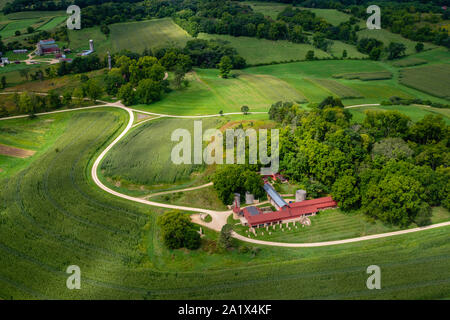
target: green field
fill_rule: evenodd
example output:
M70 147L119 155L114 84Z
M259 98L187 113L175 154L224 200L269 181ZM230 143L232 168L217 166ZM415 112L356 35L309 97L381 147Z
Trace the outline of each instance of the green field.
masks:
M294 227L293 222L289 223L289 227L284 226L281 230L280 225L274 227L256 229L257 237L253 233L247 233L248 227L238 224L240 220L234 220L232 216L228 217L228 222L233 225L236 232L247 237L250 234L251 238L260 240L282 242L299 243L318 242L338 240L343 239L360 237L368 235L390 232L400 230L400 227L385 225L378 221L369 221L365 215L360 213L345 213L338 209L331 209L320 211L317 215L310 217L311 225L303 227L298 221ZM450 220L450 213L444 208L438 207L433 210L433 222L437 223ZM408 228L414 228L418 225L412 224Z
M287 4L271 2L261 2L249 1L245 1L240 3L247 5L249 5L253 10L255 12L263 14L263 15L271 17L272 19L276 19L276 18L280 12L284 10L287 7L291 5Z
M230 46L234 47L238 52L250 65L263 64L267 64L275 62L284 62L304 60L308 51L313 50L315 53L315 57L319 58L330 57L329 54L308 44L297 44L283 40L276 41L246 37L236 37L225 35L213 35L202 33L201 32L197 38L204 39L219 39L229 42Z
M0 35L3 39L8 38L14 36L16 31L21 31L23 34L27 28L27 27L35 25L42 19L38 18L30 18L32 19L27 19L15 20L10 22L0 30Z
M217 239L218 234L207 230L203 248L195 251L179 250L167 250L162 244L155 220L161 211L109 196L88 181L91 160L119 131L126 119L124 111L103 110L74 113L68 116L66 130L60 133L52 147L24 170L0 183L0 298L5 299L390 299L437 299L450 298L450 283L448 227L388 238L336 246L317 248L274 248L262 246L259 254L239 253L237 249L223 253L214 252L210 242ZM373 264L379 265L383 271L383 290L366 290L366 267ZM68 265L79 265L82 271L82 290L66 290L67 275L65 271Z
M147 106L141 105L136 107L144 110L167 114L186 115L213 114L218 114L221 109L224 112L240 112L241 106L245 105L249 106L250 111L267 111L271 104L279 100L297 101L301 102L305 101L305 97L297 90L284 81L270 75L258 75L250 74L246 71L235 71L236 78L224 79L219 77L219 70L211 69L196 69L195 73L191 74L186 78L190 80L189 87L174 91L165 96L162 100Z
M391 105L393 106L385 106L365 107L351 108L349 109L353 116L352 121L360 123L364 120L365 116L365 111L370 110L376 110L380 111L395 110L400 112L410 117L412 121L416 122L422 119L426 115L442 115L446 123L450 125L450 109L442 109L423 106L410 105L408 106L398 105L400 106Z
M108 51L113 53L125 50L141 53L144 49L148 49L168 45L174 45L178 47L184 47L187 41L192 38L169 18L159 19L135 22L119 23L110 25L110 35L107 37L101 32L99 27L84 28L80 30L69 30L70 48L76 52L89 48L89 39L94 40L95 50L100 54L104 54Z
M112 48L114 52L125 49L140 53L147 48L153 48L168 45L174 45L183 48L187 41L191 39L187 32L177 25L169 18L168 18L145 21L114 24L110 26L111 32L110 36L112 43Z
M356 98L360 98L363 96L359 92L334 80L328 79L308 79L306 80L310 81L327 90L333 95L335 95L342 99Z
M391 79L393 75L389 72L385 71L383 72L369 72L365 73L361 72L349 73L337 74L331 76L334 78L351 80L358 79L364 81L380 80Z
M315 16L322 18L331 24L336 26L343 22L348 22L351 16L351 15L345 13L334 9L321 9L305 8L301 8L304 10L308 10L313 12L317 15Z
M407 99L418 98L444 103L448 103L444 100L434 97L424 92L403 85L398 82L398 69L387 63L365 60L325 60L321 61L308 61L292 63L252 67L232 72L232 77L228 79L221 79L217 70L209 69L197 69L186 77L190 85L186 88L178 89L164 95L161 100L150 105L138 105L137 108L158 113L178 115L189 115L216 114L221 110L225 112L239 112L242 105L250 106L250 111L267 111L274 102L282 100L300 103L311 102L320 102L331 93L343 97L344 105L350 105L370 103L379 103L394 96Z
M80 52L83 50L89 49L89 40L93 39L95 50L100 54L105 54L109 50L111 50L111 42L110 38L108 38L100 31L100 27L94 27L90 28L83 28L79 30L68 30L69 40L69 48L74 52Z
M365 29L358 32L357 33L359 39L364 38L374 38L384 43L384 46L387 47L390 42L394 42L403 43L406 47L405 53L408 55L416 53L415 46L417 42L407 39L403 37L399 34L392 33L385 29L375 29L371 30ZM437 47L431 44L425 43L425 50L431 49Z
M274 19L287 7L292 5L287 4L272 2L261 2L249 1L245 1L240 3L242 3L250 6L256 12L261 13ZM333 25L338 25L349 20L351 16L343 12L333 9L322 9L306 8L302 8L298 7L299 9L304 10L308 10L314 12L316 16L322 18L328 22Z
M397 67L406 67L415 66L425 64L428 62L426 60L413 57L408 57L403 59L402 59L393 63L394 66Z
M450 68L450 64L435 64L435 65L413 68L402 69L400 72L400 83L405 85L430 94L438 97L450 100L450 84L449 80Z
M216 192L213 187L207 187L201 189L190 191L180 192L152 197L149 200L158 202L167 203L184 206L188 206L198 208L202 208L221 211L226 211L227 207L219 200Z
M187 164L175 165L171 160L171 150L178 142L171 142L171 135L173 131L179 128L188 129L193 135L194 120L166 119L157 119L145 123L139 126L133 131L123 140L108 154L103 163L101 169L104 177L121 181L121 187L127 187L127 182L137 185L133 188L146 193L152 189L164 189L172 187L174 185L191 187L196 181L198 185L203 183L202 176L197 173L204 170L204 165ZM220 125L222 121L220 118L203 119L203 130ZM141 188L137 188L137 186L145 186Z
M63 24L67 19L67 17L65 16L57 16L59 17L54 17L52 18L47 22L38 28L38 30L50 30L55 28Z

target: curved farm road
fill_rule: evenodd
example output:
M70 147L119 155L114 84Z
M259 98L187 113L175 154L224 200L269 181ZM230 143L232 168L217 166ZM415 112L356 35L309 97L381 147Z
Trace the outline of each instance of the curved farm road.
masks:
M105 156L113 146L119 142L129 131L132 127L134 122L134 112L144 113L162 117L183 118L203 118L221 116L220 114L214 115L186 116L167 115L147 112L126 107L119 100L118 102L74 109L70 109L41 113L36 115L43 115L105 107L116 107L125 110L129 115L129 120L126 127L115 140L106 147L97 158L92 166L91 173L93 180L97 186L106 192L118 197L128 200L152 206L170 209L209 214L212 218L211 223L206 223L201 219L199 214L195 214L191 217L194 222L217 231L221 230L222 226L226 224L228 217L233 211L219 211L160 203L126 195L115 191L109 188L102 183L98 177L97 173L99 165ZM316 247L336 245L363 241L388 237L405 234L447 226L450 226L450 221L448 222L440 223L424 227L366 236L348 239L311 243L288 243L265 241L248 238L233 232L233 237L239 240L256 244L283 247L299 248L304 247ZM0 118L2 120L14 119L27 117L29 115L22 115L4 118ZM370 105L356 105L354 106L347 106L346 108L362 107ZM243 113L227 113L223 115L241 114ZM369 106L375 106L379 104L372 104Z

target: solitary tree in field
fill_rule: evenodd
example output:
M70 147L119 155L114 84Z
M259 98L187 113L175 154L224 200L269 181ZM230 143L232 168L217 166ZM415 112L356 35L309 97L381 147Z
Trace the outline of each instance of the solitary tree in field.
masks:
M306 55L306 60L312 60L314 59L314 55L315 55L313 50L309 50Z
M19 71L19 74L28 81L29 77L29 70L27 69L23 69Z
M347 56L347 52L348 51L344 50L343 49L342 58L346 58Z
M225 224L222 228L220 234L218 242L219 247L222 249L228 249L232 247L233 245L233 241L231 233L232 231L232 226L229 224Z
M101 96L103 90L102 89L98 84L96 80L92 79L90 79L86 84L86 92L88 97L94 102Z
M6 78L7 77L3 76L1 78L1 87L2 89L6 88L7 83L6 82Z
M249 107L245 105L241 107L241 112L245 114L245 115L248 114L249 110Z
M416 52L420 52L423 51L424 47L424 44L422 43L417 43L415 47Z
M228 78L232 68L232 62L230 57L228 56L223 56L220 61L219 65L219 69L221 77L224 78Z

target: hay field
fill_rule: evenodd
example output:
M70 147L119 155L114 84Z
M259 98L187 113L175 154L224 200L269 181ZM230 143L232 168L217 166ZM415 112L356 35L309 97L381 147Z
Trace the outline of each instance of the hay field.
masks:
M404 85L414 88L432 95L450 100L450 83L449 79L450 69L450 64L435 64L435 65L413 68L408 68L400 70L400 77L399 82Z
M183 47L191 38L187 32L177 25L169 18L165 18L163 19L158 19L145 21L124 23L110 25L111 32L110 36L112 48L113 51L128 50L136 52L141 52L146 48L153 48L172 44L181 47Z

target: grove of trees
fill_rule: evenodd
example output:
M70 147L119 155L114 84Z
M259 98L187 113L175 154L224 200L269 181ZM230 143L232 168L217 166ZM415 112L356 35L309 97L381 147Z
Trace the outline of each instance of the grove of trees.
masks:
M422 225L430 222L431 207L440 205L450 209L450 155L449 148L450 128L440 115L428 115L414 124L409 117L396 111L367 111L364 121L360 124L351 123L351 115L338 99L329 97L319 104L310 104L311 110L307 111L292 103L279 102L271 106L269 117L280 124L280 170L292 181L297 183L313 197L331 193L343 210L360 210L369 216L387 223L405 226L413 222Z

